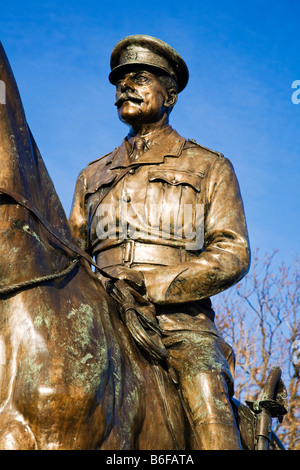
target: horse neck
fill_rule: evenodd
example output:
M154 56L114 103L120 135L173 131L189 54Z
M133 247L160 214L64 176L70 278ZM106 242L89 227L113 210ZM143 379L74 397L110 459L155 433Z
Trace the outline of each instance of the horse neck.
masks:
M5 104L0 104L0 187L19 194L28 199L47 220L52 225L65 236L70 237L69 227L65 213L57 195L53 184L45 166L37 146L27 124L25 114L15 79L2 45L0 44L0 79L5 85Z
M19 92L11 68L0 42L0 79L5 83L6 99L6 104L0 104L0 186L4 191L0 197L0 213L1 244L0 277L7 285L13 280L20 280L58 270L66 264L65 252L55 245L55 241L30 212L5 195L5 191L16 193L27 199L41 215L53 228L55 232L63 236L67 240L72 238L66 216L27 123Z

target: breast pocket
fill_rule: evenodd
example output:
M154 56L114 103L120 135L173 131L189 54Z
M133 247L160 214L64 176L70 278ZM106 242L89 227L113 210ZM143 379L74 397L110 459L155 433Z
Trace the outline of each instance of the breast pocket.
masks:
M106 202L105 198L109 193L113 183L116 178L116 174L109 172L97 178L92 179L89 184L85 195L86 199L87 209L89 221L89 226L95 223L94 217L96 214L100 201Z
M149 214L150 224L160 232L163 237L168 237L180 240L192 240L199 223L199 215L197 212L197 206L201 190L202 181L204 174L201 172L194 173L171 168L151 168L148 175L149 185L147 193L147 206Z

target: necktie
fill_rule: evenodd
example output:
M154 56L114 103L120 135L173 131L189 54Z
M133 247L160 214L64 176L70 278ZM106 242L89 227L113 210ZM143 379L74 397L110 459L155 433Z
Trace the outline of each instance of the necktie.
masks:
M131 155L131 159L134 160L138 159L144 152L146 148L146 143L144 138L136 138L134 141L132 154Z

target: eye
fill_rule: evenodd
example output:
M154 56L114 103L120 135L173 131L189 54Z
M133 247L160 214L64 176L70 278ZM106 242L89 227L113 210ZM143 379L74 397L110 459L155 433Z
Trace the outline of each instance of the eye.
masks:
M140 85L151 83L151 77L147 74L143 72L136 74L134 78L135 83L136 83Z

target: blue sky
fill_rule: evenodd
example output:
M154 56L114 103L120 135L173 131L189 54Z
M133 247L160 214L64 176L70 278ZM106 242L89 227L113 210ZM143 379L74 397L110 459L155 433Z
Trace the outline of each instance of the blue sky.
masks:
M171 116L171 124L183 136L197 140L201 144L225 154L233 163L241 186L252 249L260 248L263 253L279 249L278 259L292 262L294 256L299 253L299 233L300 105L292 104L292 82L300 79L300 41L299 28L300 4L295 0L254 0L250 2L230 1L156 1L104 2L91 0L79 1L13 1L0 3L0 38L8 56L18 83L28 121L68 216L75 183L79 172L87 163L119 146L128 129L118 120L114 104L114 88L108 81L110 53L113 47L122 38L131 34L148 34L166 41L180 53L186 61L190 71L189 85L179 96L178 102Z

